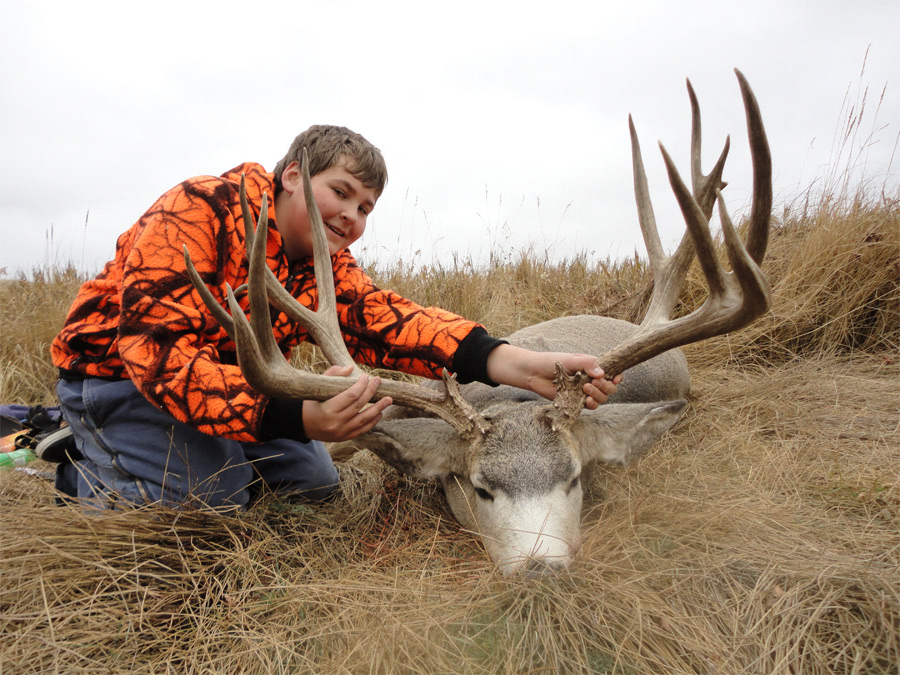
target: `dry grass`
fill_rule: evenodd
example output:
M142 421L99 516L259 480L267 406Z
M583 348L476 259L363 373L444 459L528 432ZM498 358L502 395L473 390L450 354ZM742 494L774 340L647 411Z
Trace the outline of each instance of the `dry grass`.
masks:
M475 537L458 529L436 486L400 477L365 452L341 467L344 495L333 503L311 507L271 500L230 517L152 509L98 515L54 506L51 486L39 477L13 471L0 475L0 551L0 672L289 673L896 673L900 655L900 371L897 361L900 211L896 199L838 207L828 203L806 215L785 214L775 231L766 268L775 292L774 313L740 334L689 349L695 383L690 412L654 451L635 466L596 471L584 518L585 546L572 572L537 582L498 577ZM535 264L524 256L484 271L468 267L403 272L385 282L416 299L468 313L499 333L554 315L607 310L622 316L635 312L646 292L642 265ZM3 369L20 353L37 361L56 324L39 330L3 329ZM20 299L37 286L25 283L3 301L4 327L17 320ZM3 396L42 397L53 382L18 390L17 375L3 379ZM694 276L683 299L687 309L700 298ZM58 300L71 286L39 291Z
M587 314L625 317L636 295L642 291L648 272L646 262L636 257L616 263L607 260L595 261L582 254L561 263L550 263L532 251L525 250L502 257L497 255L487 268L477 268L471 262L457 263L452 266L427 266L416 269L402 265L386 270L375 268L369 270L384 287L392 289L425 305L436 305L486 325L493 334L506 335L526 326L560 316Z
M872 200L861 194L847 203L826 202L812 211L799 212L787 211L773 229L764 269L772 284L773 304L771 312L747 329L718 340L711 341L694 350L715 361L726 358L754 359L763 364L780 363L809 355L848 354L857 351L898 351L897 328L900 320L900 195ZM702 284L699 274L694 274L689 292L689 305L702 301Z
M49 346L62 325L69 307L82 281L73 266L54 269L36 269L30 280L23 275L14 280L0 280L0 402L55 405L55 389L56 373L49 359Z

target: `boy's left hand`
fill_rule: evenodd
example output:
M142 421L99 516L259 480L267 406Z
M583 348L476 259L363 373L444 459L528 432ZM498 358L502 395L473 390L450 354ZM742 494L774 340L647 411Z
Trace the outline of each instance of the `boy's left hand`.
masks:
M611 380L605 378L602 370L597 365L597 358L591 355L560 352L536 352L506 344L498 346L489 355L487 365L488 375L494 382L511 385L530 390L552 401L556 394L556 386L553 381L556 375L556 362L561 363L568 372L584 371L594 379L584 385L585 407L589 409L595 409L615 393L623 375L617 375Z

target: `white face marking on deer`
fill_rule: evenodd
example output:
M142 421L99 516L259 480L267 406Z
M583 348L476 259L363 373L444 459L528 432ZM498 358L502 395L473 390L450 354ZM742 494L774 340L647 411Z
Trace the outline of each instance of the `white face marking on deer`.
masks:
M545 568L560 569L567 566L580 547L580 520L582 493L580 480L582 468L578 450L570 436L554 432L544 404L517 404L512 410L489 418L492 424L480 450L470 463L469 481L475 496L474 503L465 487L465 478L454 477L466 499L466 508L473 510L473 520L482 536L490 557L507 573L525 565L541 571Z
M751 323L769 308L769 287L759 268L765 253L772 203L771 160L757 102L742 74L736 70L745 107L754 175L753 196L745 244L736 234L719 194L728 143L710 173L703 176L700 166L700 115L696 97L688 82L692 111L691 190L686 187L664 149L663 157L688 229L675 253L667 257L662 250L649 197L637 135L631 122L635 190L639 217L654 279L653 296L641 325L595 316L563 317L525 328L508 337L512 344L540 351L563 351L601 354L597 362L609 376L629 370L615 397L597 410L583 410L582 375L557 374L557 397L553 404L511 387L492 388L476 383L460 388L446 372L440 388L385 380L374 396L390 396L397 404L368 435L331 448L336 460L364 446L401 471L417 476L441 478L452 512L464 527L480 534L490 557L504 573L540 574L568 568L579 548L583 470L595 463L626 464L645 454L684 412L691 379L679 346L736 330ZM231 316L219 306L195 273L185 250L189 273L211 312L235 340L242 370L250 385L269 396L323 401L345 390L357 377L327 377L292 369L276 346L269 322L268 301L304 325L332 365L352 365L337 322L332 273L321 219L310 195L308 202L321 307L314 313L292 299L265 265L265 196L250 257L249 289L252 327L232 295L228 296ZM671 318L681 286L696 253L710 294L705 304L686 316ZM721 268L707 222L717 201L731 273ZM248 233L254 231L248 208L243 209ZM312 196L304 158L304 191Z

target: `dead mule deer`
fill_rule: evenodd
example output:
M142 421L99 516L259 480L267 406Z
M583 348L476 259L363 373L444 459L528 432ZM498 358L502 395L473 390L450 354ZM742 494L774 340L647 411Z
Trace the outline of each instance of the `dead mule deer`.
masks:
M557 397L552 403L526 391L504 386L493 388L477 383L459 387L447 373L437 386L384 381L375 396L391 396L395 403L375 429L363 437L333 447L336 459L364 446L401 471L417 477L440 477L452 512L463 526L480 534L491 559L507 574L520 570L534 575L567 568L579 549L583 472L596 462L626 464L645 453L681 416L691 384L686 362L677 347L739 329L766 312L770 302L768 285L759 268L765 253L772 202L770 154L757 102L743 75L736 70L746 112L753 167L753 195L746 243L742 242L731 223L719 191L728 142L710 174L702 175L700 164L700 115L695 93L687 82L692 109L691 190L686 187L665 150L661 152L688 230L673 256L664 255L657 231L636 133L630 119L636 201L655 285L649 307L640 326L599 316L565 317L530 326L508 337L512 344L540 351L563 351L600 354L599 363L609 377L629 370L612 401L596 410L583 409L585 374L569 375L558 366ZM324 400L346 389L361 372L345 377L328 377L293 369L278 350L271 332L268 301L305 326L332 365L353 364L340 334L335 307L333 280L322 222L313 199L304 157L304 185L314 241L320 307L316 313L300 306L280 285L265 264L266 204L264 200L249 259L250 321L230 294L230 317L195 275L195 284L215 316L236 341L241 367L249 383L264 394L285 398ZM671 318L676 299L696 253L710 292L704 304L686 316ZM731 273L723 270L718 261L707 222L717 201ZM248 234L254 226L245 208Z

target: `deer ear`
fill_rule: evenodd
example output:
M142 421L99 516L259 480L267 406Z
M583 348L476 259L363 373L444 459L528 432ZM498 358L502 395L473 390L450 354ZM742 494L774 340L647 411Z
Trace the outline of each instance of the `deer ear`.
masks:
M413 418L383 421L370 432L352 440L330 445L329 451L333 459L344 459L359 449L368 449L402 473L421 478L444 477L452 473L465 473L464 462L469 445L450 425L441 420L429 418Z
M582 463L587 464L594 461L625 465L638 458L651 448L680 417L687 405L687 400L677 400L651 403L601 405L597 410L584 410L573 425L572 432L580 449Z

